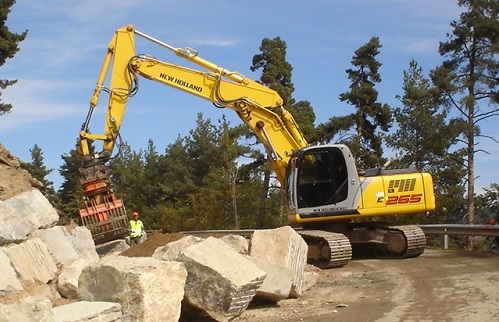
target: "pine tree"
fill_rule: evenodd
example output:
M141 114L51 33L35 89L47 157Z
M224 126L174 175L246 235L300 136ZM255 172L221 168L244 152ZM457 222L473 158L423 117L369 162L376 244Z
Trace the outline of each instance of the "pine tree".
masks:
M137 152L133 151L125 141L120 147L119 157L113 158L109 164L109 177L115 189L115 193L117 197L124 200L126 209L130 212L135 211L141 212L141 217L145 217L144 209L147 204L148 198L146 195L146 188L153 183L144 180L145 173L144 169L143 152L141 151Z
M19 50L18 44L25 39L28 32L27 30L20 34L12 33L6 25L6 21L11 10L10 8L17 2L14 0L5 0L0 2L0 66L4 65L7 59L13 58ZM3 90L17 82L17 80L0 79L0 91ZM2 103L0 99L0 115L11 112L12 105L7 103ZM1 91L0 92L1 97Z
M375 88L375 84L381 82L381 77L378 71L382 64L375 59L382 46L377 37L372 37L370 41L356 50L351 62L354 67L346 70L348 77L351 82L350 91L340 94L340 100L345 101L355 107L356 111L349 119L353 122L355 129L355 134L352 139L346 140L358 161L358 165L362 168L366 168L379 165L383 153L381 136L377 134L379 130L387 132L391 126L392 117L390 107L386 104L378 103L378 93Z
M160 228L170 231L176 231L196 229L194 218L189 196L195 193L200 188L196 185L194 175L194 162L188 155L186 144L187 138L179 136L174 143L168 145L165 150L165 154L160 156L159 160L160 176L157 180L160 182L161 192L158 198L161 199L161 205L155 208L157 218L154 223Z
M430 84L430 80L423 76L422 69L414 59L409 63L409 70L404 71L403 86L404 95L398 96L403 106L394 109L394 115L398 128L393 134L387 135L385 139L387 146L393 148L399 156L399 162L403 164L414 164L420 170L432 173L435 186L435 192L438 200L437 209L430 217L417 216L416 220L405 215L404 219L420 223L424 220L432 220L437 223L447 222L449 214L459 213L463 205L463 195L464 191L460 182L464 170L458 156L461 151L450 151L458 139L459 129L454 120L448 120L447 109L442 106L441 92L435 87Z
M233 132L225 118L219 121L220 126L213 125L210 120L202 121L202 114L198 114L197 128L190 132L190 137L187 141L187 151L193 162L195 177L199 190L190 196L197 222L203 229L226 228L240 228L239 215L237 209L237 174L238 170L236 160L248 150L237 144L237 132Z
M286 61L287 44L279 36L272 39L264 38L259 49L262 52L253 56L251 70L252 71L262 70L260 82L265 85L274 90L280 95L283 100L283 106L291 112L307 140L313 139L315 133L315 128L313 124L315 120L315 114L309 101L302 101L296 102L292 95L295 89L292 80L292 65Z
M43 185L48 192L55 195L55 191L53 186L53 182L47 179L47 176L55 170L53 169L47 169L44 163L44 158L42 149L36 143L33 148L29 150L31 154L32 161L27 164L27 169L31 176L43 184Z
M287 47L285 42L279 36L273 39L263 38L260 48L261 53L253 56L251 71L262 70L260 79L261 83L276 91L280 95L283 100L283 107L290 111L307 140L312 140L316 137L314 124L315 116L313 108L309 102L303 101L296 102L292 96L294 89L294 85L291 80L292 76L292 66L286 60L286 53ZM267 159L261 155L256 154L257 157L252 165L261 167L264 175L263 184L260 201L261 205L258 214L258 228L263 228L265 214L268 210L267 203L267 198L269 197L271 180L271 168L267 163ZM279 111L274 112L279 113Z
M47 178L48 175L54 171L54 169L47 169L47 168L44 162L44 158L42 149L37 145L35 144L33 148L29 150L31 154L32 161L30 163L26 163L26 168L32 177L42 184L41 191L54 208L58 210L61 210L60 202L53 185L54 183ZM59 211L61 221L64 216Z
M83 205L83 189L81 185L80 178L81 155L77 151L77 149L72 149L69 153L61 156L64 163L59 167L59 172L64 179L63 183L58 191L58 195L61 203L61 208L65 214L76 220L79 220L79 211Z
M465 126L461 138L466 151L465 160L467 168L466 180L467 186L467 201L466 210L469 223L474 224L475 208L475 155L479 152L484 152L477 148L476 138L493 138L480 132L479 124L485 120L499 115L499 84L498 80L499 68L498 56L499 52L499 2L495 0L459 0L458 4L465 9L459 20L451 22L452 34L448 34L448 41L440 43L439 50L440 55L446 58L442 65L433 71L432 77L434 81L446 95L447 104L458 113L460 118Z

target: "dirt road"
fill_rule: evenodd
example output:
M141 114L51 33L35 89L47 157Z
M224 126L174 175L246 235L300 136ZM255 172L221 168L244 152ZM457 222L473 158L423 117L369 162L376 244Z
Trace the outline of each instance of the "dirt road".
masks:
M381 260L365 259L352 261L345 267L321 272L318 283L300 298L280 301L278 305L265 307L250 307L236 321L259 321L263 322L284 321L378 321L382 322L403 321L471 321L475 322L488 321L499 321L499 255L492 253L473 253L462 251L427 250L418 258L399 260Z

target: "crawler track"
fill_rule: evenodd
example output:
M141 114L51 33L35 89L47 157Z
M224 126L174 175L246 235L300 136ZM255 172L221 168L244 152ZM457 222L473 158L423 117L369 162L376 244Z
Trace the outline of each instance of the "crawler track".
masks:
M308 263L323 269L341 267L346 265L352 259L352 247L347 237L342 234L319 230L300 230L298 232L306 242L309 248L308 257Z
M406 250L404 254L398 256L394 254L393 258L409 258L416 257L420 255L424 252L426 245L426 238L424 233L422 229L417 226L391 226L390 229L392 230L396 230L401 233L405 236L407 242L407 246Z

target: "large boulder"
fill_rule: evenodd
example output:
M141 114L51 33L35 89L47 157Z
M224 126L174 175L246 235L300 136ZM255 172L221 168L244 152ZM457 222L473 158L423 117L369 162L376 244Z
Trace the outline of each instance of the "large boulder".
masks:
M123 315L123 321L177 321L180 316L181 302L184 296L184 289L187 273L182 263L161 261L148 257L137 257L131 258L119 256L109 256L102 259L96 264L86 267L81 273L78 284L78 297L80 301L99 301L120 303Z
M169 261L173 261L177 260L182 250L190 246L200 242L204 240L203 238L189 235L178 240L168 243L167 245L156 248L156 249L152 257L160 260Z
M78 283L80 275L83 269L89 265L85 260L81 258L74 261L70 264L63 267L61 270L57 280L57 289L60 294L65 298L70 299L77 299Z
M284 266L290 268L293 276L290 294L289 297L300 297L303 289L304 275L305 268L307 264L307 258L308 246L301 236L293 229L289 225L275 229L261 230L257 230L252 234L251 241L250 256L278 265Z
M79 255L79 257L85 259L89 264L93 264L99 262L99 256L96 250L95 246L90 230L85 227L79 226L70 226L67 230L69 234L69 239L72 245L75 249Z
M34 189L14 196L4 201L0 201L0 228L0 246L11 243L18 243L27 239L29 235L38 229L48 228L53 226L58 222L59 217L56 211L39 190Z
M69 264L75 260L80 258L80 256L76 250L71 242L71 238L65 227L61 226L57 226L46 229L40 229L34 232L31 236L39 238L45 242L49 249L57 265L61 266L65 264Z
M4 249L13 266L20 277L21 281L33 283L45 284L53 280L57 275L58 269L52 257L48 247L40 238L32 238L18 245L16 244L4 247Z
M223 241L212 237L208 238L181 251L178 260L184 264L188 274L185 290L185 297L189 304L204 311L214 319L218 321L227 321L241 314L248 306L265 278L266 273Z
M0 249L0 296L19 292L23 290L23 287L11 262L5 251L1 247Z
M290 293L293 282L293 273L291 268L285 266L272 263L268 261L249 256L248 259L261 269L266 272L266 278L258 290L256 296L259 300L277 303L281 300L288 298Z

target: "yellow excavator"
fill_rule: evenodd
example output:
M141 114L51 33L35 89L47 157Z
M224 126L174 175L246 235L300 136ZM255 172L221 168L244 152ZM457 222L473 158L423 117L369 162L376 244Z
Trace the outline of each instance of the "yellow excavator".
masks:
M417 226L392 226L381 222L364 220L381 216L426 213L436 207L431 174L418 172L415 167L380 167L359 172L356 166L354 157L346 145L338 144L313 146L307 143L292 115L282 107L283 101L278 93L237 72L230 71L200 57L195 49L187 48L177 48L162 42L137 30L130 24L117 30L110 42L90 103L90 108L80 135L80 152L83 157L81 171L85 205L80 211L82 223L90 229L96 244L124 237L128 232L128 223L123 201L117 198L109 181L106 163L111 157L120 132L128 99L137 93L139 76L208 100L217 106L231 109L239 116L243 123L253 131L268 153L270 164L286 196L287 215L290 222L302 226L297 230L309 245L308 262L322 268L339 267L348 263L352 256L352 248L380 253L384 256L400 258L419 256L424 250L426 241L423 231ZM165 62L148 55L136 53L135 42L136 35L146 39L201 67L201 71ZM93 112L103 91L109 95L103 134L90 133L89 127ZM103 141L103 150L97 153L91 153L89 141Z

